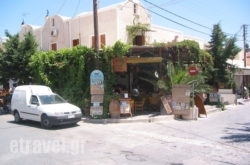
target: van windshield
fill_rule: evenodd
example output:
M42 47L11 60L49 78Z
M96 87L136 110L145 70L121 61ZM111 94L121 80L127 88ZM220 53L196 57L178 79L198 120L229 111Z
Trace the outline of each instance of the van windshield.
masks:
M56 94L52 94L54 95L40 95L38 96L41 103L42 104L54 104L65 103L66 101L60 96Z

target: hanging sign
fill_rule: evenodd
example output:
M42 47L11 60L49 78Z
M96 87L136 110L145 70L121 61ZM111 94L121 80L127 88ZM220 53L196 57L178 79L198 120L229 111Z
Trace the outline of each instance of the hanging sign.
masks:
M115 58L111 61L113 62L113 67L115 72L127 72L127 58Z

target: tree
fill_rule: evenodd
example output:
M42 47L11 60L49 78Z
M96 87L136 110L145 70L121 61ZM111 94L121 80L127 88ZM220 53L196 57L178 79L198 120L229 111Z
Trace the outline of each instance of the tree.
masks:
M30 58L37 50L38 45L35 40L34 36L30 32L25 35L23 40L20 40L19 36L18 34L12 35L7 31L6 30L5 34L8 39L6 43L3 44L4 48L0 55L0 70L2 78L3 83L9 79L11 78L18 79L20 83L24 83L26 84L30 82L32 76L31 69L28 64L29 64Z
M215 24L212 31L211 40L209 43L210 45L208 52L213 56L214 69L210 71L212 76L209 82L212 85L217 85L220 83L226 84L232 79L231 74L229 69L228 71L229 65L226 61L230 58L234 58L240 50L236 45L236 37L230 37L228 38L226 34L221 30L220 24Z

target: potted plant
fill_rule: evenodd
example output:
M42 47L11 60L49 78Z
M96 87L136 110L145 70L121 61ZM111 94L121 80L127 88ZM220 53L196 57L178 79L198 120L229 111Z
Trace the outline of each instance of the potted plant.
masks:
M120 118L120 103L119 98L120 100L120 94L116 93L114 93L108 96L109 104L109 111L111 118Z

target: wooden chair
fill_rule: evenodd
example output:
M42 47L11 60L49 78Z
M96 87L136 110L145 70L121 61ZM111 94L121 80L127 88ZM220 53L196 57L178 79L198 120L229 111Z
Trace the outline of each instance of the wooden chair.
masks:
M137 110L139 110L143 111L146 98L142 98L141 100L137 100L134 102L134 106L135 114Z

